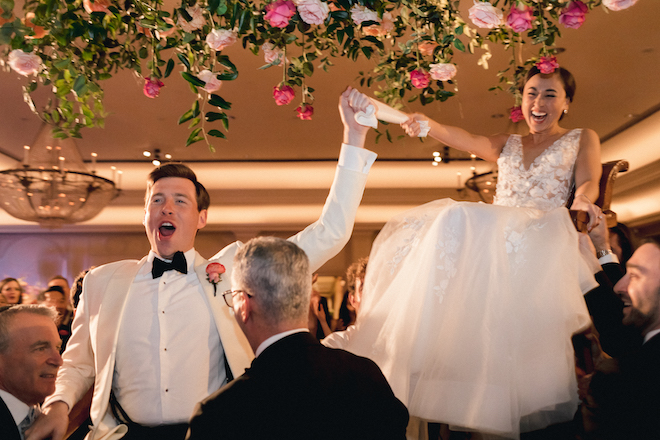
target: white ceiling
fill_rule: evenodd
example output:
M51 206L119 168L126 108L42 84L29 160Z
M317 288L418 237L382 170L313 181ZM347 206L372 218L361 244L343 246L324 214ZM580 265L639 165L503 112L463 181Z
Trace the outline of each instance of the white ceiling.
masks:
M110 113L104 129L85 129L78 146L85 159L93 152L99 153L98 174L111 178L110 165L123 170L122 194L96 218L84 225L63 228L67 230L140 227L145 177L152 166L142 154L145 149L159 150L191 165L212 193L210 228L236 228L244 225L297 226L316 219L331 181L341 138L341 125L337 110L337 97L347 85L358 86L358 71L370 69L373 63L364 59L357 63L338 58L330 74L318 70L308 84L317 90L313 121L297 120L294 103L278 108L270 95L283 74L279 68L258 71L264 60L237 45L225 51L239 68L238 80L224 83L220 94L233 104L228 140L214 140L217 153L211 153L201 142L186 148L187 127L175 125L195 97L177 72L167 79L159 99L150 99L143 96L141 80L124 71L105 83L106 107ZM571 70L578 81L577 95L564 124L567 128L590 127L603 139L603 161L622 158L630 160L632 169L617 181L613 206L621 220L637 225L657 223L660 211L660 75L660 31L657 24L660 14L660 0L642 0L626 11L608 13L603 7L590 12L580 30L565 29L558 45L566 50L558 57L561 65ZM359 226L378 226L399 211L439 197L476 198L458 190L460 172L461 185L471 175L470 162L454 162L431 167L431 154L442 146L432 140L396 139L403 132L397 127L390 129L396 141L375 143L371 135L367 147L379 153L380 160L373 168L357 221ZM493 52L488 71L476 64L480 54L456 56L459 72L457 79L458 95L445 102L422 107L416 103L407 108L477 133L520 132L524 127L509 122L507 116L513 100L508 94L487 91L497 84L497 71L507 67L511 54L491 45ZM41 124L23 102L20 87L26 80L11 72L0 72L0 169L10 168L21 158L23 145L32 143ZM0 211L1 232L36 230ZM489 171L493 165L477 161L477 172ZM36 96L37 102L46 102L48 91L43 89ZM465 10L473 2L462 0Z

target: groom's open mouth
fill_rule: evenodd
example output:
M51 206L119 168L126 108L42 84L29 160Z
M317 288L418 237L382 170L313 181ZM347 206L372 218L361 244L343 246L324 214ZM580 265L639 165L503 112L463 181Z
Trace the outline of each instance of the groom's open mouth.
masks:
M168 237L172 236L176 229L176 227L170 222L164 222L158 227L159 235L162 237Z

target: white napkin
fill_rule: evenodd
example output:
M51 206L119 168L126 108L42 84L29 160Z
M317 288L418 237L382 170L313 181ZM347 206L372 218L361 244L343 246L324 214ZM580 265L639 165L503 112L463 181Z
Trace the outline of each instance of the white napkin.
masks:
M408 120L408 115L391 107L386 104L371 98L372 105L369 105L364 111L360 111L355 114L355 121L364 126L368 126L374 128L378 128L378 120L381 120L385 122L400 124ZM421 137L426 137L430 129L427 121L420 120L422 121L418 121L421 130L418 136Z

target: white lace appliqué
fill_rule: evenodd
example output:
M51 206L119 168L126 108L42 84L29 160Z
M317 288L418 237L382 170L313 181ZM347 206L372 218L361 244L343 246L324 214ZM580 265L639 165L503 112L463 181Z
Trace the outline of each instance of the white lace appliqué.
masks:
M415 247L419 242L419 236L418 231L422 228L427 218L414 218L406 217L403 221L402 230L408 229L412 230L412 234L408 237L403 239L403 245L397 247L393 257L387 264L390 274L394 274L400 262L407 256L411 249Z
M458 270L456 260L460 244L459 237L459 232L455 226L448 224L444 231L444 237L436 243L435 248L437 251L437 261L440 263L435 267L438 272L437 277L438 282L433 288L434 295L438 298L438 304L442 303L451 278L455 276Z

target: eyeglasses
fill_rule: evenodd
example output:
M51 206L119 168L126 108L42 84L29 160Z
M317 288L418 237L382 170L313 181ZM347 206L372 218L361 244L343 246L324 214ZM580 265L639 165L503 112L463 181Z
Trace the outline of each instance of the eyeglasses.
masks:
M243 293L249 298L250 298L254 297L247 292L243 290L228 290L224 292L223 291L222 297L223 295L224 300L228 307L233 308L233 296L239 293Z

